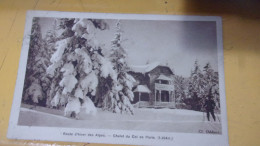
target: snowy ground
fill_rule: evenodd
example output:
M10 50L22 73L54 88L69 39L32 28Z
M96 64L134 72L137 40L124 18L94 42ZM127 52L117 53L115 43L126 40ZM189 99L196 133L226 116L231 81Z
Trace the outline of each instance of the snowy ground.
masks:
M91 115L87 115L82 112L79 120L68 118L63 116L63 111L61 110L52 109L41 107L36 107L29 105L25 105L23 104L20 112L18 124L20 125L33 126L60 127L86 128L101 129L109 129L132 130L154 131L165 132L177 132L200 133L207 133L212 132L216 134L221 134L221 125L219 121L220 119L218 115L216 122L208 122L206 119L206 114L201 112L187 110L173 109L163 109L141 108L135 108L135 115L116 114L98 109L96 116Z

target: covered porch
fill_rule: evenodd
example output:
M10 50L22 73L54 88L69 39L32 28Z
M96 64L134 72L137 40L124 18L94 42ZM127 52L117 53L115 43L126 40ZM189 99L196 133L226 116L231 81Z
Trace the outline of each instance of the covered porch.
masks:
M134 91L133 91L135 96L134 97L134 101L133 101L136 105L138 107L148 107L150 104L150 95L151 91L149 89L146 85L138 85Z

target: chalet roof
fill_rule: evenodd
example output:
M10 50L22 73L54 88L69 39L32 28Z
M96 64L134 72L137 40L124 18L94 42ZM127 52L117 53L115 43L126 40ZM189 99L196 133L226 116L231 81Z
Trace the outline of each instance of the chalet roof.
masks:
M138 85L137 87L133 92L147 93L150 93L151 92L146 85Z
M172 79L166 76L161 74L157 79L158 80L163 80L172 81Z
M159 62L156 62L148 64L144 65L132 65L131 68L134 72L145 73L152 71L153 69L160 65L160 63Z

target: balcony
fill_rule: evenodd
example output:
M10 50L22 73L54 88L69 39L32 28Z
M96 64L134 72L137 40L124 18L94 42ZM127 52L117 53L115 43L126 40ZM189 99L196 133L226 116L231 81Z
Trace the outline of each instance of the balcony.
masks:
M174 91L174 85L170 84L165 84L155 83L155 89L158 90L170 91Z

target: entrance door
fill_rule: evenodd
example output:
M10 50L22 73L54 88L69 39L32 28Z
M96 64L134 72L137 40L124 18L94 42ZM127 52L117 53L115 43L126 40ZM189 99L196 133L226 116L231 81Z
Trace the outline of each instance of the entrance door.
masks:
M160 100L160 93L157 89L156 91L156 101L159 102Z
M161 91L161 101L164 102L169 102L169 91Z

